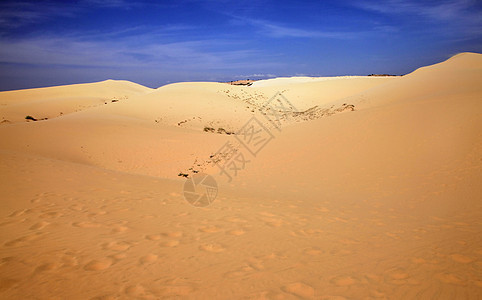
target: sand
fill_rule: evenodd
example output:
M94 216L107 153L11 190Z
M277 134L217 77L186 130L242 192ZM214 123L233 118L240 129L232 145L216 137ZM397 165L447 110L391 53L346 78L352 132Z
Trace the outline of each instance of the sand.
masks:
M249 87L206 82L170 84L153 90L127 81L113 81L0 93L0 260L0 299L455 299L476 299L482 295L482 169L482 118L480 113L482 90L482 54L461 53L440 64L424 67L402 77L281 78L255 82ZM196 177L197 172L211 174L218 186L215 202L206 207L193 207L183 197L184 182ZM222 163L227 141L245 157L245 165L235 173L222 174L212 159ZM265 142L253 147L239 129L249 123L264 129ZM264 106L269 100L271 105L287 100L291 108L278 113L279 122L270 122L274 115ZM24 120L28 114L39 121Z

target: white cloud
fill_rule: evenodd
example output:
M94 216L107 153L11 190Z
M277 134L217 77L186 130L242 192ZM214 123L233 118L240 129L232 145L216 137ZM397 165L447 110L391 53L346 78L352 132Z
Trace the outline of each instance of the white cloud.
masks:
M388 0L384 1L364 1L355 3L354 5L367 10L375 11L386 14L411 14L425 16L433 19L442 20L451 20L466 14L470 8L474 5L475 1L469 0L461 0L439 1L427 3L428 2L400 0Z
M102 8L130 9L131 8L141 6L141 2L137 2L125 0L83 0L75 3L67 1L62 2L48 1L44 1L40 2L36 1L8 1L0 2L0 28L3 27L4 29L21 27L25 25L34 24L58 17L76 17L79 13L84 12L93 7Z
M262 63L262 53L254 50L240 48L238 44L234 44L230 41L212 39L208 40L195 40L176 42L163 42L158 39L154 39L150 33L130 36L102 39L97 36L93 39L88 39L85 35L81 39L69 36L59 37L46 36L24 39L0 39L0 52L1 62L6 63L41 65L62 65L97 68L101 67L122 68L162 68L166 70L191 69L217 70L242 69L248 69L254 66L258 67L269 66L271 63Z
M391 16L400 16L404 18L411 16L417 18L417 23L422 24L417 31L422 32L429 33L434 36L443 36L448 41L461 41L476 38L480 38L482 34L482 15L480 9L476 8L476 0L446 0L425 2L412 0L388 0L383 2L370 0L370 1L357 2L353 5L364 10L372 11ZM398 19L400 29L404 26L403 19Z
M116 8L128 9L130 8L143 5L142 4L142 3L138 1L137 2L133 1L125 0L83 0L81 3L88 5L97 6L97 7Z
M344 39L350 39L355 37L357 35L353 32L347 32L327 31L313 30L291 27L287 26L261 19L243 18L236 16L230 15L235 20L233 24L248 24L256 28L258 32L262 34L270 37L279 38L289 37L296 38L321 38Z
M321 39L327 39L350 40L371 37L375 34L390 34L399 30L398 28L390 25L378 25L374 26L370 29L343 31L317 30L295 27L260 19L244 18L230 15L233 25L245 25L247 24L253 27L260 34L273 38L298 38Z
M78 8L72 5L65 5L55 4L47 2L43 3L29 2L5 2L0 4L0 28L14 28L36 23L41 22L47 19L61 16L66 17L73 17Z

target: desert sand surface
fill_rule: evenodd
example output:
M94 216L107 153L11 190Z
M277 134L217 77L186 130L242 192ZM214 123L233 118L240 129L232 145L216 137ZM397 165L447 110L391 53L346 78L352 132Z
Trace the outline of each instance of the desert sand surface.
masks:
M154 90L125 80L6 92L0 92L0 299L477 299L482 297L482 79L482 54L462 53L438 64L421 68L402 77L350 76L327 78L284 78L256 81L250 87L208 82L175 83ZM184 184L203 173L212 175L217 184L217 196L209 206L195 207L184 198ZM236 169L228 167L223 174L218 165L236 158ZM246 134L250 128L259 129L260 140ZM25 120L28 114L39 121Z

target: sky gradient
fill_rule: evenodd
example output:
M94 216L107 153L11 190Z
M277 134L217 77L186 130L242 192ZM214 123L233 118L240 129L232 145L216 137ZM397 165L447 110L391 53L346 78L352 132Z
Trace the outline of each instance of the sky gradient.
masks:
M171 82L188 81L225 81L241 79L262 79L281 76L304 76L365 75L375 73L406 74L419 67L442 61L459 52L482 52L482 1L461 0L419 1L390 0L384 1L365 0L357 1L277 1L261 0L255 1L193 0L159 1L95 0L63 1L4 1L0 5L0 90L7 90L99 81L109 79L125 79L155 88Z

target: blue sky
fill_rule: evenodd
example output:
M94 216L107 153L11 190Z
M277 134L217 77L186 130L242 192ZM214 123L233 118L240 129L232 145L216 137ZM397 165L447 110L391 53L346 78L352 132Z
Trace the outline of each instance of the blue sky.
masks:
M225 81L241 79L261 79L279 76L302 76L365 75L373 73L406 74L419 67L442 61L459 52L482 52L482 1L462 0L414 1L401 0L319 1L261 0L257 1L193 0L162 1L92 0L64 1L15 1L3 0L0 4L0 90L16 89L98 81L109 79L125 79L151 87L158 87L171 82L186 81Z

